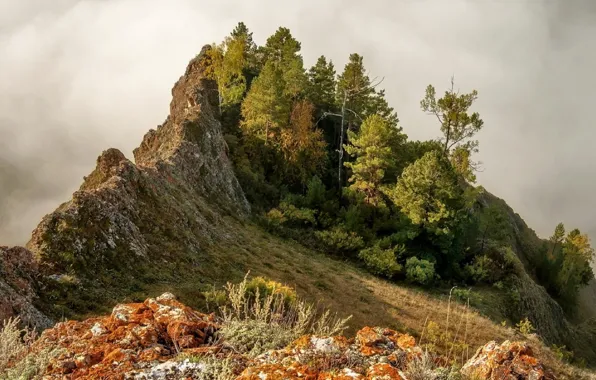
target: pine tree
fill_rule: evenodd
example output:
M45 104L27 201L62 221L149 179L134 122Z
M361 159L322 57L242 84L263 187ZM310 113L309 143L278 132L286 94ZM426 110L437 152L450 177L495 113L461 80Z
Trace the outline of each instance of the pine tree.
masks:
M475 89L470 93L460 95L454 88L454 80L452 79L451 88L445 92L444 97L437 100L435 88L431 85L427 86L425 97L420 103L423 111L429 113L437 118L441 125L441 131L444 135L443 142L443 150L445 155L449 155L453 148L461 144L471 152L477 151L478 142L470 139L483 127L484 123L477 112L469 114L469 109L477 98L478 93Z
M343 105L344 101L346 107L350 111L344 116L349 130L357 130L365 113L370 100L370 96L375 92L371 85L371 81L365 70L362 56L355 53L350 55L349 60L338 80L337 101L339 105Z
M399 121L397 114L393 108L389 106L388 102L385 98L385 90L383 89L378 91L374 91L369 98L368 101L367 107L365 111L365 116L375 115L379 115L385 119L392 126L397 128Z
M239 22L230 35L232 40L240 40L244 42L244 47L245 65L244 67L245 75L248 83L254 76L258 75L260 69L257 54L257 46L253 39L253 34L243 22Z
M358 132L348 131L350 143L345 145L345 151L356 159L351 162L346 162L345 166L351 169L352 174L349 180L351 190L365 193L365 202L375 205L383 204L380 187L383 182L387 170L396 166L396 158L392 146L398 145L403 139L399 130L395 128L385 119L377 114L366 119Z
M334 66L332 62L327 60L325 56L320 56L314 66L309 69L308 76L309 81L308 90L308 98L319 110L326 111L332 111L334 107L336 92L336 74Z
M303 63L303 59L300 54L301 44L291 34L290 30L281 26L273 35L269 37L263 50L264 59L267 63L271 63L281 73L284 83L284 95L294 99L306 89L307 79Z
M267 144L272 140L276 141L281 129L286 126L289 119L289 114L291 107L291 103L284 94L284 83L280 71L276 69L272 63L267 62L259 75L254 81L247 95L242 104L242 113L243 121L241 125L242 129L250 135L260 138Z
M302 59L299 53L300 49L300 43L294 39L288 28L279 28L277 32L269 38L263 50L266 61L261 73L254 81L242 105L242 114L243 118L242 127L246 132L264 140L267 145L270 141L279 145L282 130L288 127L290 122L290 115L294 101L298 99L304 90L306 83L306 75L304 71Z

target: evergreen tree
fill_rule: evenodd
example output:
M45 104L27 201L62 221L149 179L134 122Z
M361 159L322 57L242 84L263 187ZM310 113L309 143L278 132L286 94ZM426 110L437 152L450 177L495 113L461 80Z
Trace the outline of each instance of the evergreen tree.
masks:
M239 22L230 35L232 40L244 41L244 48L245 64L244 69L248 84L260 71L257 54L257 46L253 39L253 34L243 22Z
M261 139L267 144L272 140L275 142L282 128L286 126L289 119L289 113L291 109L291 103L284 94L284 82L281 73L271 62L267 62L259 75L254 81L242 105L242 113L243 121L241 126L244 131L250 135Z
M355 53L350 55L349 60L338 80L337 101L341 108L345 102L345 106L349 111L344 115L348 130L352 130L356 131L362 120L369 104L370 96L375 92L371 85L371 81L366 73L363 62L363 57Z
M392 107L390 107L385 97L385 90L383 89L378 91L374 91L372 95L369 97L368 102L367 108L365 111L365 116L374 115L379 115L385 119L392 126L397 128L399 121L397 114Z
M422 110L435 116L439 121L441 125L441 131L444 135L443 142L443 148L445 155L449 154L454 147L463 144L467 149L472 150L477 148L479 142L469 140L483 127L484 123L477 112L469 114L469 109L477 98L478 93L475 89L471 93L465 94L461 94L454 90L454 82L452 78L452 85L450 90L446 91L443 97L437 100L435 88L431 85L427 86L425 98L420 102Z
M308 98L319 110L326 111L332 111L334 107L336 92L336 74L334 66L331 61L328 62L325 56L320 56L314 66L309 69L308 76L309 81L308 90Z
M470 114L469 109L477 98L478 94L476 90L466 94L460 94L454 88L454 81L452 77L450 90L445 91L443 98L437 99L435 88L431 85L427 86L425 97L420 102L422 110L436 117L441 126L443 151L444 155L450 158L458 174L468 181L475 182L476 178L473 173L477 168L478 163L473 162L470 158L473 153L478 152L478 141L470 139L483 127L484 123L477 112Z
M301 44L291 34L290 30L281 26L273 35L268 38L263 51L265 61L271 64L280 72L284 82L284 95L294 99L306 89L307 79L303 64L303 59L300 54Z
M379 115L373 115L366 119L358 132L348 131L350 143L345 145L345 151L356 159L351 162L346 162L345 166L351 169L352 175L349 180L351 190L365 193L365 201L370 204L377 205L382 203L380 188L387 170L396 166L396 158L392 148L404 141L397 128L392 127L388 121Z

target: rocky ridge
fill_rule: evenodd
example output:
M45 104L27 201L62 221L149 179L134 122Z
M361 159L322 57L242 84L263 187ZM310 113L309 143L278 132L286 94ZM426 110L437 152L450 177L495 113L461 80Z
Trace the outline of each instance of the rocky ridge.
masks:
M147 299L144 303L122 304L115 306L111 315L79 322L71 321L58 323L54 328L45 331L34 345L32 354L50 349L60 353L51 360L44 375L44 379L203 379L210 370L204 359L229 360L235 378L240 380L267 379L412 379L411 362L425 360L425 354L412 336L384 328L364 327L351 339L341 336L322 337L316 336L303 336L284 349L269 352L252 359L234 351L217 332L221 323L213 314L207 315L191 309L176 300L172 294L166 293L159 297ZM477 379L526 379L541 380L554 378L533 355L532 350L526 343L506 342L500 345L491 341L464 365L462 372ZM432 357L432 363L424 367L426 379L448 379L449 370L445 367L448 360L443 357Z
M26 246L30 253L21 248L3 249L3 256L12 255L30 263L31 275L24 275L30 280L41 279L44 296L42 301L51 315L69 315L72 308L85 313L104 299L118 299L126 293L122 290L162 279L182 268L191 269L201 263L206 247L226 238L225 215L241 219L250 214L250 208L227 156L227 149L219 120L217 85L203 77L201 61L206 48L190 62L184 74L173 87L169 114L164 123L146 134L140 146L134 150L135 162L130 161L118 149L108 149L98 157L96 168L73 195L72 199L44 218L33 232L32 237ZM31 302L34 293L24 290L23 297L0 300L4 317L19 316L25 321L33 318L21 298Z

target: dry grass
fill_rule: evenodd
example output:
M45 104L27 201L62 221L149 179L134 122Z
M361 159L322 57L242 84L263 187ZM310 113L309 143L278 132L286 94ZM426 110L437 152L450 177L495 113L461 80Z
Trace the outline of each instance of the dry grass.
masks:
M229 220L229 233L227 241L216 242L206 249L208 254L203 262L190 270L175 284L156 284L124 301L142 300L149 295L154 296L164 291L170 291L180 296L181 300L191 306L202 309L207 308L202 291L221 287L227 282L240 282L248 271L255 276L262 276L288 285L307 301L315 303L321 310L330 309L341 317L352 316L347 334L351 335L364 326L374 325L387 327L412 334L425 345L431 344L440 354L449 355L454 362L460 363L473 355L478 348L492 340L498 341L524 339L514 328L500 326L501 316L490 297L499 298L487 290L486 304L482 306L495 322L467 305L449 300L449 294L432 294L418 289L395 284L372 276L364 270L353 265L310 250L295 242L283 240L269 234L250 224L240 225L235 221ZM431 322L435 323L435 335L425 329ZM508 321L511 325L518 321Z

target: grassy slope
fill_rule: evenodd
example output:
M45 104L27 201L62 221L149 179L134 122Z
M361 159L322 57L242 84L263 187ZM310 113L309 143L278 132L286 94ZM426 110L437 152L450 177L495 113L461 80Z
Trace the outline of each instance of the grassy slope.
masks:
M433 320L444 328L447 322L448 296L439 292L431 293L390 283L374 277L365 271L353 265L307 249L295 242L280 239L265 232L253 225L247 224L242 226L236 221L228 220L230 235L227 241L217 243L208 248L209 254L201 264L169 283L157 283L121 301L137 301L164 291L170 291L178 295L184 303L203 309L207 308L201 292L214 286L219 287L227 281L240 281L249 270L252 275L261 275L295 287L301 296L324 307L328 308L342 316L352 315L351 334L366 324L390 327L419 336L426 322ZM464 305L456 305L454 301L451 306L449 331L454 335L463 336L465 331L465 316L468 320L467 342L471 344L470 352L487 341L514 338L514 333L511 329L502 327L476 312L465 312ZM495 319L500 318L494 295L486 290L483 301Z
M475 289L480 298L476 303L476 310L470 310L455 302L448 303L448 290L434 290L430 292L384 281L351 264L308 249L296 242L278 238L249 223L241 223L231 218L226 218L225 238L205 247L206 252L199 264L182 268L176 273L166 275L172 279L166 282L160 282L125 292L131 295L121 299L112 299L112 305L104 305L104 310L96 310L92 313L107 312L114 303L137 301L169 291L175 294L186 304L204 311L213 311L205 302L202 292L214 288L218 288L228 281L239 282L249 270L252 275L261 275L295 287L300 296L329 309L343 317L352 315L348 336L364 326L383 326L410 333L425 344L437 341L425 327L432 321L438 324L440 333L449 332L459 344L465 343L470 346L462 351L462 361L472 356L477 348L492 340L519 339L532 341L543 353L542 358L550 367L557 367L561 378L590 378L580 376L570 367L561 365L535 338L522 337L511 327L503 327L500 323L504 318L500 311L503 298L499 291L493 288ZM447 353L445 345L438 342L436 347L439 352ZM88 317L79 314L78 318Z

